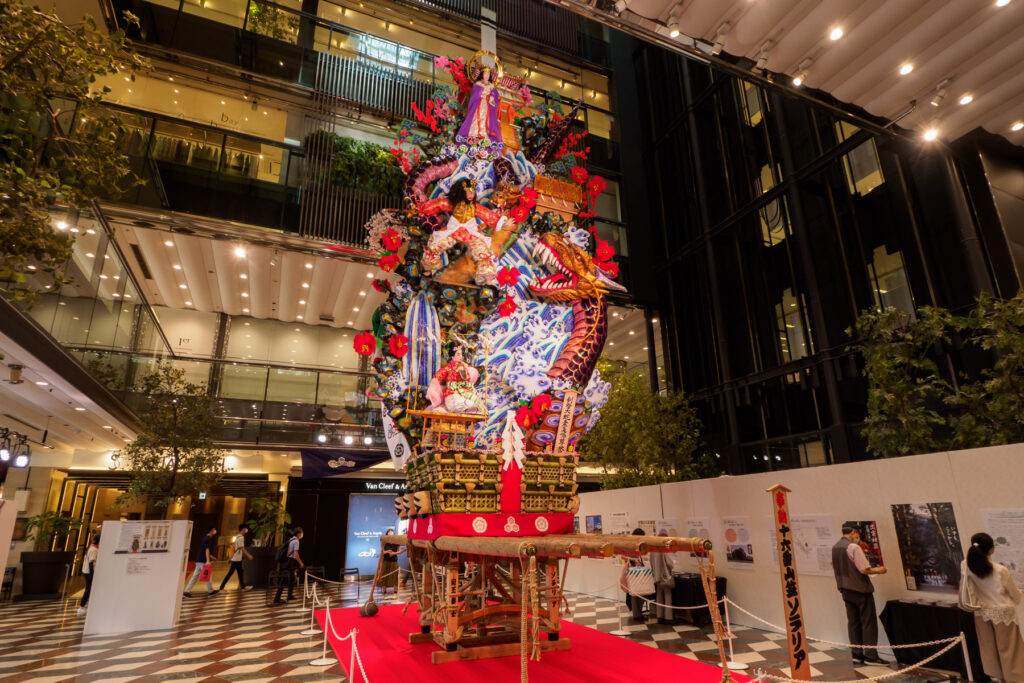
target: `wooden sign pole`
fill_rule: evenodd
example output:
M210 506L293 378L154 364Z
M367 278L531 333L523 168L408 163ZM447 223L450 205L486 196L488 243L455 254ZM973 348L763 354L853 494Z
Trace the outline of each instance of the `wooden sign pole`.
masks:
M812 681L801 599L794 553L792 532L788 507L788 497L789 489L781 485L776 485L766 490L771 495L772 515L776 532L785 615L791 679Z

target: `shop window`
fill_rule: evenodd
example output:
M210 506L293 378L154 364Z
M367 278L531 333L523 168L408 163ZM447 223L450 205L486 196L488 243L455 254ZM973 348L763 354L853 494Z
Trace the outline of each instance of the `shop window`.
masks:
M873 137L857 147L842 157L844 173L851 194L866 195L876 188L884 183L884 179L875 142ZM835 125L838 138L840 142L847 140L860 129L844 121L837 121Z
M769 203L759 210L763 241L765 246L773 246L782 242L789 233L788 218L783 199L776 199ZM757 194L763 194L776 186L781 179L781 171L777 166L773 168L771 164L766 164L761 169L759 176L753 180Z
M787 289L783 291L781 302L775 305L775 311L777 334L780 356L784 363L794 361L808 356L814 352L813 344L806 327L806 303L803 295L795 296L792 289Z
M763 91L760 87L752 83L743 80L737 81L739 91L739 95L745 123L749 126L753 127L759 125L764 119L764 117L768 110L768 104Z
M915 318L915 307L908 281L904 262L901 251L890 252L882 245L875 248L872 254L872 261L867 267L875 304L878 308L883 309L891 307L906 313Z

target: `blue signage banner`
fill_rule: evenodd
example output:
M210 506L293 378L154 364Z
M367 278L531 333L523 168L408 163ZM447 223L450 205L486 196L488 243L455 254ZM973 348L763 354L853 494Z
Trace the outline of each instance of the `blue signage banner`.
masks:
M348 526L345 567L350 568L355 567L359 569L359 575L367 576L375 573L381 550L379 538L390 528L399 533L399 521L394 509L393 496L376 494L351 494L349 498Z

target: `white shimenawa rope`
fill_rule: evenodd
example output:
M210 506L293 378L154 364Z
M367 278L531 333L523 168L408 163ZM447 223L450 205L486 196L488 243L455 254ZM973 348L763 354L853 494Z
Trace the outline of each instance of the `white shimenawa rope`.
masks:
M957 635L947 646L925 659L915 664L903 669L889 672L868 678L845 681L839 681L834 683L864 683L870 681L881 681L898 676L919 669L952 649L963 640L963 635ZM757 680L764 681L766 680L778 683L807 683L804 681L800 681L788 677L771 675L759 670Z
M830 641L807 636L807 640L842 648L867 649L894 649L923 647L946 644L959 641L962 636L957 636L914 644L880 645L857 645ZM729 604L748 616L770 627L777 632L783 634L787 633L786 629L770 622L756 615L745 609L732 600L726 597Z

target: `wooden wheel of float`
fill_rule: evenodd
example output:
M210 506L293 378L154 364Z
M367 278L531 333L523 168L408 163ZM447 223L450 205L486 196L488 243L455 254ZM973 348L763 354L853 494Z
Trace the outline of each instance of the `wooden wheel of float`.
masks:
M710 541L699 538L654 537L594 534L568 534L530 537L465 537L443 536L433 540L411 539L401 534L381 538L382 544L406 545L420 614L421 632L410 634L409 643L433 642L443 649L432 653L432 663L521 655L525 667L527 657L539 660L542 651L571 649L570 640L560 638L562 610L567 605L562 587L570 559L581 557L638 556L654 552L692 552L698 556L701 577L714 628L722 667L722 681L731 681L723 642L728 636L721 618L715 586L714 559ZM376 610L363 610L364 615L371 616ZM379 568L371 594L379 578Z

